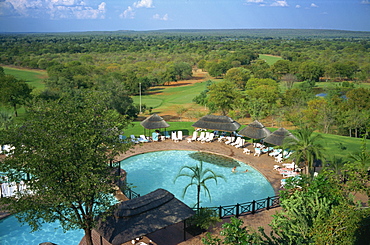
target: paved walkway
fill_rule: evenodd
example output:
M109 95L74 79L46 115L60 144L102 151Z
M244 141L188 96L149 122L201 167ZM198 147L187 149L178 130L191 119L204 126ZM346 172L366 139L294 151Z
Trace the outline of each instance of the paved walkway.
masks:
M117 160L121 160L129 157L135 155L153 151L176 150L191 150L207 152L218 154L230 157L242 162L246 163L253 167L263 174L271 184L275 191L275 194L279 194L280 181L282 177L272 168L276 163L273 158L266 155L262 155L259 157L254 157L253 154L247 155L243 153L243 149L239 149L229 145L215 141L210 143L193 142L189 143L188 144L186 139L176 143L171 140L168 140L160 142L152 142L139 145L135 145L133 149L118 157ZM202 245L201 239L203 235L190 238L190 234L186 237L189 240L183 241L183 236L182 226L177 226L169 227L153 234L147 236L159 245L173 245L177 244L184 245ZM271 215L282 209L280 207L260 212L253 215L251 214L239 217L244 221L244 224L251 227L256 230L260 227L264 227L267 234L269 233L271 229L268 225L272 219ZM222 224L231 220L225 218L221 223L217 224L214 228L209 230L213 234L219 234ZM253 146L250 144L246 147L253 151Z

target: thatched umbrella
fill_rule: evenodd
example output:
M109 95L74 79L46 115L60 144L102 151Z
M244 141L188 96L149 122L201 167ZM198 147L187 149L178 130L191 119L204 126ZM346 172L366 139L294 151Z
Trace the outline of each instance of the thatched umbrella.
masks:
M148 117L139 124L145 128L143 129L156 129L167 128L171 126L160 116L156 114L153 114L149 117Z
M235 131L240 128L241 125L237 122L235 121L231 118L226 116L206 115L201 118L191 126L198 128L202 128L212 130L224 131L231 132Z
M119 245L141 236L144 236L166 227L183 221L189 218L195 214L193 210L179 200L175 198L173 194L163 189L157 189L149 194L117 204L112 215L100 220L96 229L98 233L113 245Z
M271 132L269 129L265 128L265 126L257 120L255 120L255 121L251 123L246 127L239 131L238 134L245 136L249 138L256 139L261 139L265 138L271 134Z
M290 138L297 139L294 135L284 128L279 128L279 129L275 131L268 136L264 139L264 142L269 143L275 145L282 146L286 138Z

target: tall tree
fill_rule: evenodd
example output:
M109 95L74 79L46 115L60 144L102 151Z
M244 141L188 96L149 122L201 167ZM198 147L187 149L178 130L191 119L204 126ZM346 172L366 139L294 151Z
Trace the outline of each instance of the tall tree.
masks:
M24 105L27 101L31 99L31 94L32 90L25 81L19 80L14 77L15 76L9 75L3 75L5 76L0 76L0 88L1 86L0 95L0 103L2 103L13 108L15 116L18 116L17 109L19 105Z
M184 197L189 187L195 185L197 189L197 203L196 201L197 210L200 210L200 195L201 189L205 189L205 195L207 195L211 200L211 195L209 189L207 188L206 181L210 180L214 180L217 184L218 177L225 180L224 176L216 174L215 172L208 168L204 169L203 166L203 162L199 160L199 166L198 164L194 166L183 166L176 177L175 181L180 177L189 177L190 179L190 183L185 187L183 193Z
M44 221L49 222L59 220L64 230L75 229L84 229L87 245L92 245L91 231L95 226L98 216L111 207L114 192L113 185L117 177L112 173L113 169L109 167L108 162L121 152L127 150L130 145L119 143L118 136L126 126L128 122L116 112L108 109L106 95L102 93L82 93L78 96L65 98L49 102L43 101L35 102L30 108L27 122L20 127L12 127L4 132L4 140L15 147L11 155L0 162L0 171L7 173L9 180L19 182L25 173L31 176L31 180L26 181L28 192L17 192L17 198L1 198L0 202L9 204L8 209L14 213L21 222L26 222L35 230L39 229Z
M229 69L226 73L225 78L226 79L234 83L240 89L244 89L246 85L246 82L250 79L251 75L251 71L242 67L237 67L239 68L233 68Z
M213 111L220 111L222 115L227 115L228 112L233 109L235 102L236 104L241 95L239 91L237 89L233 83L226 81L221 81L223 82L215 83L213 84L208 87L209 89L208 95L207 106Z

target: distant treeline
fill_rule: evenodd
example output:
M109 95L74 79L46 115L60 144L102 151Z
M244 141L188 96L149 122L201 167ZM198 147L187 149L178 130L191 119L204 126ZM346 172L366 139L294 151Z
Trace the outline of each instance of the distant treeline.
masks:
M370 33L328 30L174 30L139 32L128 31L108 32L14 34L0 34L0 64L43 69L47 70L49 77L46 81L47 89L40 96L46 99L55 99L62 93L67 93L76 89L88 89L110 91L112 96L111 106L121 113L135 116L138 110L132 103L130 96L143 93L151 87L191 78L194 69L201 69L208 72L214 79L221 78L242 92L225 105L219 105L221 92L227 92L225 96L230 99L230 92L234 88L227 85L220 87L210 86L195 98L194 102L205 105L212 111L220 111L224 114L231 113L236 117L244 117L249 115L255 118L270 116L290 121L295 124L309 123L317 126L323 122L320 129L326 133L336 131L343 134L354 131L356 136L368 131L370 108L367 104L370 99L369 89L357 88L357 84L370 81ZM313 101L315 83L320 81L332 82L331 91L326 91L330 110L320 101ZM283 58L272 65L258 58L260 54L274 55ZM346 96L349 102L342 103L340 98ZM295 82L303 82L299 87L293 86ZM319 119L318 115L324 114L327 118ZM361 92L361 101L355 101ZM344 117L346 111L354 112ZM354 122L355 119L364 118L359 122ZM285 91L279 91L283 86Z

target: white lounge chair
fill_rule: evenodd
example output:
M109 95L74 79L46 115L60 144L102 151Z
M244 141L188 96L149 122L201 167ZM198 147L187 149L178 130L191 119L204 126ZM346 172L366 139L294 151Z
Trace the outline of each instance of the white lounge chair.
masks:
M194 131L192 137L193 138L188 138L188 141L186 142L191 143L192 141L196 141L198 134L198 132L196 131Z
M141 142L145 143L150 141L145 137L147 136L142 135L141 134L139 139L138 137L138 141Z
M208 138L204 139L206 140L204 141L208 143L213 141L215 136L215 134L214 133L210 133Z
M251 154L251 150L247 148L245 148L243 149L243 153L244 153L248 155L249 155Z
M197 139L197 141L200 141L204 139L205 137L205 133L203 130L200 135Z
M237 137L235 141L235 142L230 143L230 145L234 146L239 144L241 140L241 137Z
M280 149L275 149L269 153L269 156L275 157L279 155L280 154L282 150Z
M258 158L261 154L261 149L259 148L255 148L255 151L254 156L258 156Z
M178 140L177 139L176 131L172 131L171 134L171 139L174 141Z
M298 166L293 162L291 163L285 163L281 165L285 166L285 168L292 169L296 169Z
M242 148L243 147L245 143L245 139L241 139L241 140L238 145L235 145L236 148Z
M229 140L226 141L225 144L231 144L233 141L234 143L235 137L229 137Z
M183 132L181 131L177 131L177 140L176 138L175 142L182 141L183 139Z
M139 143L140 143L137 138L133 135L130 135L131 139L132 142L136 144Z

